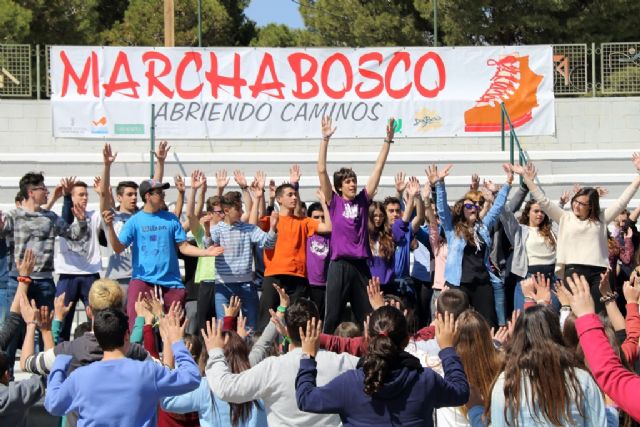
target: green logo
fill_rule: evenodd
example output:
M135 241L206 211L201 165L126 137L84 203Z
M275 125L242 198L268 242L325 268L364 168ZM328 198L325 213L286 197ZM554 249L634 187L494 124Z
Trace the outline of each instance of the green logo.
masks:
M145 134L144 128L144 124L115 124L114 130L116 134Z
M394 133L401 133L402 131L403 120L401 119L394 119Z

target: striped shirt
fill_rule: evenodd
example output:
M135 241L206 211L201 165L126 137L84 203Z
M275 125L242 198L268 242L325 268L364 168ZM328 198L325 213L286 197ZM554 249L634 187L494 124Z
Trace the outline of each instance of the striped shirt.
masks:
M240 222L230 225L222 221L211 229L211 238L205 238L205 246L218 245L224 247L224 254L215 257L216 281L224 283L233 283L248 282L254 280L252 245L254 243L264 248L274 248L277 236L274 231L265 232L255 225Z
M1 236L13 236L15 247L15 255L17 259L22 259L27 249L32 249L35 255L35 267L31 278L52 278L54 269L54 253L55 237L60 236L73 241L77 241L83 238L87 233L87 221L78 221L70 226L54 212L43 209L34 212L18 208L9 212L4 218L4 227L0 232ZM12 271L15 272L15 264Z

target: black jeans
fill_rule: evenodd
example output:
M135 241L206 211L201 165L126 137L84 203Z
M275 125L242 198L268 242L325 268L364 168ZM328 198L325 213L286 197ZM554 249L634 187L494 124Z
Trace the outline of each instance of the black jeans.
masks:
M262 293L260 298L258 318L257 331L261 333L268 324L270 320L270 316L269 309L276 310L279 304L279 296L273 285L274 283L285 290L289 296L291 304L295 303L301 297L307 298L309 294L309 285L306 278L290 275L275 275L273 276L265 276L262 285Z
M310 290L309 297L316 305L320 314L321 319L324 321L325 313L326 289L326 286L315 286L311 285L309 289Z
M215 308L215 283L212 279L211 281L203 281L198 284L197 291L197 302L196 325L196 333L199 334L201 329L205 328L206 321L211 319L217 315ZM224 315L220 312L220 316Z
M346 305L349 300L354 315L358 324L362 325L366 316L371 310L366 288L371 275L366 259L340 259L330 262L327 275L327 282L324 331L327 333L333 333L341 321L342 315Z
M578 274L578 276L585 276L585 277L589 284L592 296L594 300L596 313L598 313L604 309L604 304L600 300L601 295L599 289L601 277L600 275L606 271L605 267L587 265L577 264L567 264L564 271L565 285L566 287L566 277L570 276L574 273Z
M489 323L491 327L497 327L498 325L495 304L493 287L490 281L476 281L469 283L460 283L459 288L468 295L471 307L472 307L484 317Z

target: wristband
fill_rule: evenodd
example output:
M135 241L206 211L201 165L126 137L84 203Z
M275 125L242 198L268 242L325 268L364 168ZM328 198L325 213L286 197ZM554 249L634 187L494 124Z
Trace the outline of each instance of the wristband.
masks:
M386 143L393 144L394 142L394 140L390 140L386 139L383 141Z
M614 291L615 292L609 292L604 296L600 297L600 302L605 304L616 300L618 297L618 293Z
M277 308L277 312L281 313L285 313L287 309L287 307L279 305Z
M242 186L239 188L243 191L247 190L248 186L244 186L243 188Z
M26 276L18 276L17 279L18 282L29 284L33 281L32 280L30 277Z

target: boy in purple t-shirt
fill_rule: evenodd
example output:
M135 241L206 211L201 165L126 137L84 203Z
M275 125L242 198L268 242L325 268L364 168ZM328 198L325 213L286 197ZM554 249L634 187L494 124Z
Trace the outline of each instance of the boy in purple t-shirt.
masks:
M315 233L308 237L306 243L306 265L307 277L310 287L310 298L316 305L322 319L324 319L326 292L327 274L330 258L330 234L319 234ZM327 207L318 202L313 202L307 210L307 216L320 222L325 222L325 216L329 217L329 212Z
M334 193L326 168L327 151L330 138L335 131L330 118L324 117L322 121L322 139L317 166L321 189L329 203L329 211L333 229L330 245L331 259L327 275L327 281L324 332L332 333L340 322L346 302L350 301L353 312L358 322L362 323L367 313L371 310L366 289L370 275L367 259L370 255L368 229L368 208L377 189L394 135L394 120L390 119L387 125L384 143L365 188L357 194L357 176L351 168L342 168L334 173Z

